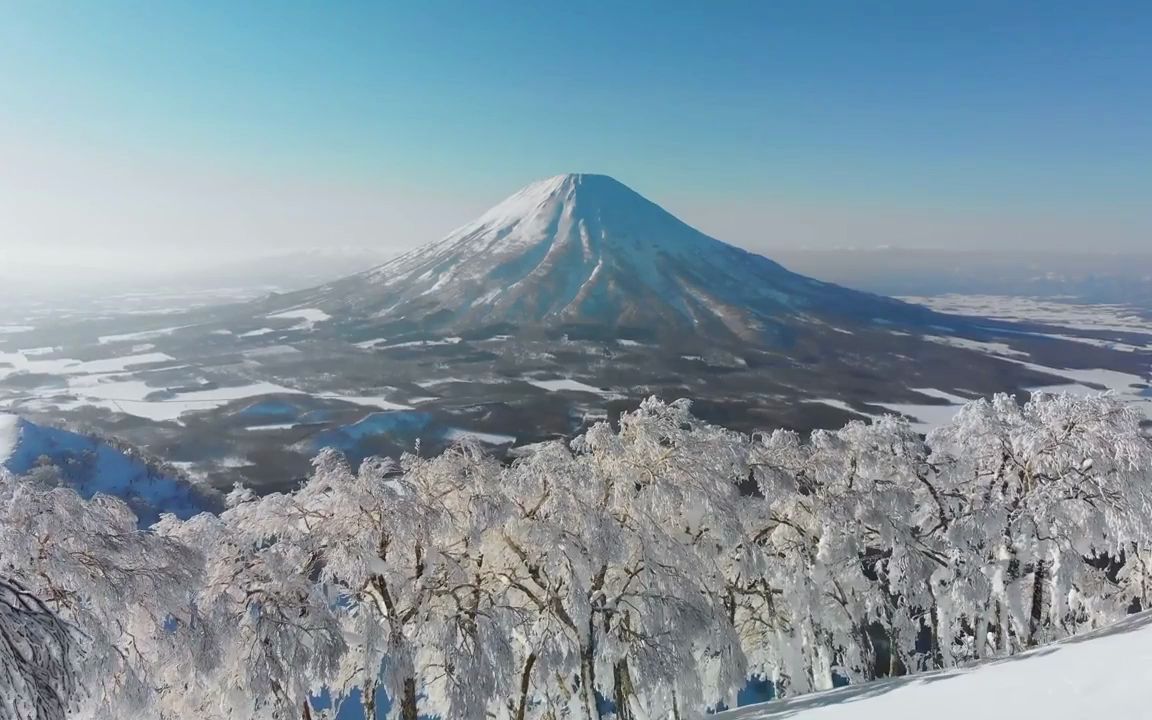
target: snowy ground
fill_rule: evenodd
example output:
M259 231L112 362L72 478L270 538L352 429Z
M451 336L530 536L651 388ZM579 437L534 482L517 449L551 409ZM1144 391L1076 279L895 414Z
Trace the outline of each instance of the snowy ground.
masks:
M892 411L906 415L923 432L951 417L961 402L1009 387L1025 390L1035 375L970 356L981 372L942 362L943 370L883 378L883 386L842 381L834 372L806 383L800 370L754 371L744 359L721 350L667 352L635 340L514 342L502 335L479 339L422 335L389 337L340 330L338 319L308 302L299 307L252 316L218 318L200 314L108 317L103 305L78 320L54 324L36 314L0 309L0 409L46 424L63 422L109 434L178 462L202 462L201 474L219 473L223 457L246 458L245 470L211 475L214 481L276 484L308 471L303 453L315 451L308 438L323 438L378 412L417 413L435 418L422 433L422 442L450 442L463 432L493 447L566 435L584 423L613 417L621 401L653 394L712 403L725 424L746 431L781 425L802 429L841 426L847 412L864 419ZM946 328L929 331L932 344L959 347L1054 376L1052 390L1092 393L1107 387L1136 403L1152 418L1152 394L1146 370L1152 362L1152 324L1122 307L1077 305L985 297L928 299L948 303L947 309L1052 323L1050 327L1026 326L1015 335L952 337ZM232 405L277 399L293 404L291 412L265 418L244 418ZM406 436L389 445L390 429L361 440L366 452L393 453L406 450L414 439ZM917 345L902 360L927 366L937 347ZM1036 343L1039 334L1086 344ZM1066 351L1077 369L1060 368Z
M0 350L0 380L18 373L31 373L59 377L62 384L47 393L53 406L67 411L87 406L99 407L159 422L176 420L185 413L209 410L236 400L273 394L306 394L298 389L263 381L224 387L191 388L182 386L171 389L157 378L157 372L187 367L165 353L149 352L150 345L134 346L142 352L98 360L84 361L60 356L56 348L26 348L13 351ZM388 410L409 408L379 396L314 393L315 397ZM247 351L246 355L273 354L298 351L286 345ZM38 407L37 400L23 400L10 408Z
M1123 305L1103 304L1083 304L1044 299L990 295L957 295L951 294L931 297L900 297L905 301L928 306L935 310L951 314L982 317L1014 321L1038 322L1082 330L1092 330L1129 332L1152 334L1148 318L1136 310Z
M905 297L900 299L925 305L942 312L1024 322L1042 323L1069 330L1035 335L1086 344L1125 353L1147 353L1152 350L1152 321L1134 309L1119 305L1088 305L1027 298L980 295L945 295L936 297ZM927 337L932 341L1001 358L1034 370L1066 379L1066 383L1027 389L1081 394L1109 391L1131 402L1152 421L1152 363L1147 368L1143 375L1100 368L1074 369L1032 362L1029 355L1003 342L986 342L941 335ZM943 389L915 388L914 392L946 400L948 404L892 403L872 403L888 411L908 416L919 430L926 431L950 419L955 413L959 404L972 399ZM834 399L822 398L811 400L864 416L872 414ZM1076 335L1075 331L1096 331L1104 333L1124 333L1125 340Z
M1132 719L1152 717L1152 612L1144 612L1112 627L1041 648L1012 658L991 661L965 668L874 683L743 708L713 716L719 720L906 720L994 720L998 718L1041 718L1045 720Z
M316 323L328 321L332 318L328 313L316 308L303 308L268 315L267 317L273 319L294 319L300 321L288 330L311 329Z

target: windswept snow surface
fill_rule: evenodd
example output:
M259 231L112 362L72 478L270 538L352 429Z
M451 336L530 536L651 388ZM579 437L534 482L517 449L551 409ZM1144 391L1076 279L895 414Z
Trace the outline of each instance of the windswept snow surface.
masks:
M1010 658L987 661L970 667L866 684L742 708L713 716L718 720L925 720L995 720L1001 718L1034 718L1046 720L1135 719L1152 717L1152 611L1135 615L1111 627L1056 643Z

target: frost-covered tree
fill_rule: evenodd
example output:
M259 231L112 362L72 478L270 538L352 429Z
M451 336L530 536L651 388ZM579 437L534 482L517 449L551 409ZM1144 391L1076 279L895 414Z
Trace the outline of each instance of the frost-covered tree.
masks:
M193 645L183 664L172 665L173 680L164 696L164 710L173 717L194 717L225 720L283 720L312 717L311 698L335 683L346 645L333 603L317 580L319 558L306 547L287 539L293 528L276 524L291 517L281 509L294 503L289 496L273 495L257 500L237 491L229 496L231 507L218 517L204 513L184 522L167 515L156 528L163 535L200 548L204 558L204 570L187 611L173 619Z
M244 504L224 515L241 520L245 534L285 547L285 557L299 564L291 570L319 587L349 644L331 688L340 694L357 687L371 710L378 690L393 698L399 716L413 720L420 714L480 719L510 670L509 621L517 614L500 600L506 588L490 568L485 547L500 526L496 488L500 466L473 447L464 444L428 461L408 455L398 465L371 459L354 472L337 453L328 451L317 457L313 477L293 495L271 497Z
M51 482L0 482L0 710L19 720L96 716L262 720L317 719L312 697L361 698L370 718L383 694L402 720L422 715L480 720L646 720L696 717L733 696L749 675L773 680L779 693L797 693L1019 650L1109 622L1152 601L1152 446L1135 411L1112 397L1037 396L1022 404L1006 395L971 403L924 439L903 420L890 416L805 436L779 431L747 437L698 421L685 404L648 400L613 424L599 423L572 441L540 444L505 466L465 443L432 458L370 459L354 470L337 452L321 452L310 479L295 491L259 497L240 487L228 496L228 510L183 521L170 517L141 533L126 505L106 497L87 502Z
M16 720L58 720L66 716L78 692L78 668L81 664L80 636L76 628L66 622L43 601L16 580L0 577L0 717Z
M740 437L692 419L684 403L669 405L651 399L621 418L619 432L602 423L567 447L551 442L511 467L502 483L515 509L504 534L506 552L499 557L513 595L533 620L524 628L521 697L514 705L520 718L527 704L558 716L599 717L598 696L613 701L617 717L694 716L710 704L730 699L743 680L743 659L725 616L720 551L741 541L737 486L746 473L745 445Z
M945 665L989 654L1007 653L1111 621L1146 597L1145 555L1152 523L1148 482L1152 451L1134 410L1112 397L1038 396L1021 405L1007 395L971 403L923 443L905 422L889 417L867 424L855 422L836 432L815 432L809 441L782 430L755 439L752 462L763 500L745 510L754 537L769 557L763 574L734 582L735 619L755 673L776 678L779 690L793 692L830 686L833 673L852 679Z
M742 578L733 584L737 621L756 674L774 679L779 693L831 688L835 674L851 680L867 679L910 663L905 650L914 647L920 631L919 611L923 605L922 578L940 558L927 533L939 513L926 480L926 447L905 421L889 416L870 424L855 421L835 432L816 431L807 443L793 432L779 431L757 437L751 456L761 497L744 512L757 542L768 557L762 575ZM880 668L877 644L883 647L888 668Z
M166 681L160 669L180 655L182 639L168 624L171 613L185 606L201 563L195 552L176 541L138 530L136 517L122 501L103 495L87 501L70 489L28 482L0 471L0 708L5 718L51 720L67 717L145 717L156 712L157 692Z
M1152 488L1149 484L1152 445L1140 429L1140 416L1133 408L1110 396L1084 397L1038 394L1022 405L1006 395L967 404L951 422L929 434L933 464L938 467L948 493L962 499L944 535L954 558L947 573L938 572L935 583L942 589L938 626L959 659L1007 653L1115 620L1123 614L1133 595L1118 586L1119 578L1109 570L1131 559L1122 580L1130 587L1142 583L1141 552L1152 542Z

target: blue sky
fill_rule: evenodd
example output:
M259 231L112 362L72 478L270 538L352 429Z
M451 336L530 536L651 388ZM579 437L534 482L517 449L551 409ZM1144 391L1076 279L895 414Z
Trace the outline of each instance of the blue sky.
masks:
M273 2L60 2L6 3L0 14L0 247L67 247L83 253L147 248L177 254L192 243L246 251L330 244L406 246L432 239L531 180L571 170L609 173L720 238L769 251L774 246L896 245L991 247L1017 242L1040 248L1140 249L1152 234L1152 9L1147 2L942 2L930 1L688 2L415 1Z

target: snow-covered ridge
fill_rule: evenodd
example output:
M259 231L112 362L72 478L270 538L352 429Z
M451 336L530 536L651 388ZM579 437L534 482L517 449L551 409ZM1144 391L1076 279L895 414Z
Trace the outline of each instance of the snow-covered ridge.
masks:
M32 472L43 465L45 460L59 470L59 480L74 488L85 498L99 493L117 496L126 501L138 516L142 525L148 525L156 521L162 513L172 513L182 517L189 517L204 509L206 497L186 480L167 472L129 449L120 449L109 441L31 422L12 414L0 413L0 467L16 475Z

